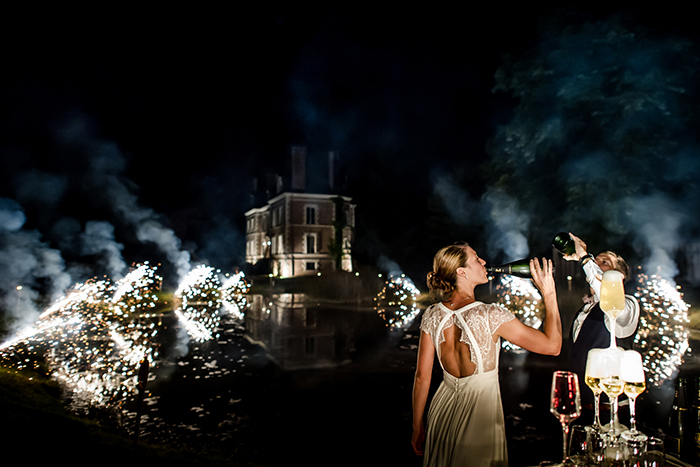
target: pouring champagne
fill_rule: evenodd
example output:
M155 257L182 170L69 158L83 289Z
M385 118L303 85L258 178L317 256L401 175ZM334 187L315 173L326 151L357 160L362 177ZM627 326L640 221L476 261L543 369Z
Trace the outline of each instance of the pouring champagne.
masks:
M623 282L623 275L619 272L615 270L609 270L604 272L601 285L600 302L600 308L610 319L610 348L613 349L617 347L616 342L615 332L617 316L625 309L625 298Z

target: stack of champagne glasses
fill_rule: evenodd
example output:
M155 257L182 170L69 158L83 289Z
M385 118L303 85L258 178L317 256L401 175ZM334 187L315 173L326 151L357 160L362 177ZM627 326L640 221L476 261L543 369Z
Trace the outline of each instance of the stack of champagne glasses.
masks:
M594 393L594 423L586 428L589 436L588 461L593 464L616 465L638 465L634 462L642 462L646 448L647 436L637 430L635 404L637 396L645 390L645 377L641 355L633 350L624 350L618 348L592 349L588 355L585 376L585 383ZM620 423L618 417L618 398L623 393L628 397L630 412L630 429ZM605 393L610 403L610 422L603 426L600 416L600 396Z
M583 465L628 466L644 466L648 437L637 430L635 405L636 397L645 390L645 377L641 354L632 350L624 350L616 346L615 333L616 316L625 308L625 300L621 274L616 271L605 271L601 285L600 307L606 315L611 337L610 347L602 349L593 349L588 352L584 382L594 393L594 420L592 425L586 427L586 452L582 457L580 452L577 458L585 460ZM621 424L618 418L618 397L624 393L629 398L630 418L630 429ZM601 393L605 393L610 404L610 419L601 421Z

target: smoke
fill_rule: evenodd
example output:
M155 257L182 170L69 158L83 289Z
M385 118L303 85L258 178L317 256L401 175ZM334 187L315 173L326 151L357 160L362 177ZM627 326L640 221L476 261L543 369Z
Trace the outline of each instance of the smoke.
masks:
M60 175L49 173L35 169L31 169L17 177L15 183L17 187L15 196L19 203L23 205L32 205L30 204L43 205L45 208L52 209L56 208L67 189L68 182L67 177Z
M0 198L0 233L7 232L13 232L19 230L24 224L26 220L26 217L19 204L12 200L4 198Z
M700 97L695 90L700 64L695 45L687 39L648 31L641 27L630 28L618 18L601 21L580 21L576 15L552 17L541 23L539 43L515 57L506 57L496 76L495 91L506 91L519 100L510 121L498 129L487 148L490 157L482 169L489 185L481 199L483 215L473 220L483 225L489 238L490 252L502 251L508 257L523 256L528 244L543 243L560 230L570 230L586 240L592 252L606 247L625 252L634 263L642 264L647 272L655 273L660 269L664 278L672 278L679 273L675 260L679 251L700 229L698 219L690 214L700 209L700 186L696 183L700 170L697 156L700 146L695 130L700 117Z
M116 216L116 220L132 229L139 241L154 243L175 268L179 280L183 279L190 269L190 253L181 249L181 242L172 229L164 225L159 216L151 209L141 205L136 194L137 188L124 174L127 164L126 159L115 143L101 139L93 135L94 124L87 116L79 115L57 129L56 134L61 141L72 150L85 154L87 165L84 180L89 196L95 197L100 205ZM120 259L117 255L117 250L121 250L118 245L113 243L104 245L103 251L107 254L112 267L121 268ZM111 240L109 235L101 240Z
M228 265L235 264L241 264L245 262L245 250L234 247L245 243L245 238L227 216L215 216L214 221L215 225L202 235L202 248L198 253L204 262L211 265L220 264Z
M37 307L37 301L40 297L40 292L50 300L58 298L73 283L70 274L66 271L65 264L60 252L50 247L41 240L41 235L36 231L22 230L26 217L20 205L12 200L0 198L0 305L9 319L10 329L15 330L34 322L40 313Z
M486 189L479 201L474 200L461 186L454 173L449 174L438 174L433 177L433 193L440 202L454 223L460 226L479 225L485 227L487 252L488 258L502 258L503 262L507 262L527 257L529 253L529 249L527 236L530 222L528 213L520 205L517 199L511 196L503 190L491 187Z
M679 248L684 244L681 232L689 220L682 204L672 199L664 193L655 193L650 195L626 199L620 204L624 205L619 211L625 212L627 223L630 227L630 233L635 241L635 249L642 252L645 259L643 266L648 273L652 274L660 272L663 278L671 278L670 282L679 272L674 257Z
M104 258L108 275L114 280L122 278L127 269L127 265L122 256L123 245L115 241L114 234L114 228L109 222L103 221L88 221L85 226L85 229L81 236L82 240L82 253L86 255L99 255Z
M465 190L462 189L459 183L455 178L455 174L435 173L432 178L433 186L433 193L439 200L453 222L458 225L467 225L474 222L474 217L477 210L476 204Z
M379 269L387 272L387 277L398 277L403 273L401 268L398 263L397 263L384 255L380 255L377 261L377 265Z
M529 251L527 236L529 226L529 216L520 206L518 200L510 196L502 190L489 188L482 198L483 208L486 212L485 220L487 229L489 256L493 257L502 251L504 257L504 263L528 257Z
M51 128L52 157L60 161L22 170L16 166L16 174L12 179L13 199L0 198L0 304L13 329L35 321L40 309L66 292L77 280L84 280L106 272L113 281L123 277L128 267L123 255L126 246L117 240L117 231L129 241L155 245L173 267L180 280L190 269L190 253L182 249L180 240L153 210L140 205L137 186L126 177L127 159L115 143L97 137L97 124L85 114L73 113ZM148 256L135 261L154 260ZM31 228L25 226L29 221Z
M190 269L190 254L186 251L180 250L181 242L172 230L164 227L157 221L151 218L149 218L137 226L136 232L138 239L144 242L153 242L166 254L167 258L176 268L179 279L183 279Z

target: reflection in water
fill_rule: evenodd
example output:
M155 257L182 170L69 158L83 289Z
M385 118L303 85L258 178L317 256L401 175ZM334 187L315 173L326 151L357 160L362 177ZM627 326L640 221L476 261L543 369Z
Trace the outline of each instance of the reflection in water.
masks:
M257 295L250 295L250 308L246 311L245 321L246 339L264 348L269 358L281 368L287 370L307 368L330 368L349 363L355 347L355 342L362 320L356 307L343 307L343 305L331 305L309 300L305 294L284 293L269 296Z

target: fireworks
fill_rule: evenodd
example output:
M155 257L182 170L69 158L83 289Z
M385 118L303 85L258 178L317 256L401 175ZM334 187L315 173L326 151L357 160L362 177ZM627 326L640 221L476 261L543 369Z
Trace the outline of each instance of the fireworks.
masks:
M635 337L635 349L642 353L644 366L650 384L657 386L665 380L671 378L683 360L684 353L689 350L688 341L689 333L688 304L683 301L682 295L677 288L667 281L656 275L649 276L639 273L637 291L635 295L640 302L641 312L638 331ZM536 328L541 327L544 310L539 292L529 280L504 275L500 277L500 283L497 287L498 301L527 325ZM519 348L504 340L503 347L506 351Z
M162 313L156 311L157 293L163 279L156 274L156 268L146 263L136 266L122 279L113 284L108 280L90 280L75 286L42 313L36 323L0 345L0 360L6 365L22 369L31 365L38 366L38 361L44 358L52 376L72 392L73 406L92 405L107 405L125 398L136 386L139 363L145 357L152 366L157 366L158 348L157 335L162 326ZM244 295L251 287L245 282L243 273L238 273L227 279L222 287L219 277L220 271L206 266L198 266L187 275L175 293L177 307L174 312L194 341L201 342L214 338L220 322L219 308L223 305L237 319L241 319L248 302Z
M689 324L688 313L689 305L685 303L679 290L670 283L657 275L648 276L640 273L638 277L638 283L635 295L639 301L641 308L641 313L638 332L635 338L635 348L643 355L643 362L649 383L657 386L665 380L671 378L678 366L682 363L684 355L688 348Z
M500 284L495 288L499 303L519 318L521 322L536 329L540 327L542 323L542 317L544 313L544 307L541 303L541 296L530 280L508 275L500 275ZM504 340L502 346L506 351L519 350L519 347L509 342Z
M248 306L248 302L245 294L250 290L250 285L244 280L245 276L243 272L240 272L228 278L223 284L221 288L222 304L226 312L230 313L236 318L241 320L244 316L244 311Z
M420 293L411 280L403 275L396 277L392 276L385 284L384 288L374 299L376 303L375 309L380 316L385 320L386 324L391 330L398 329L406 329L413 321L420 311L417 304L417 298Z
M212 339L220 321L219 310L221 306L221 283L217 272L212 267L200 265L189 272L175 293L176 303L180 302L174 312L193 340L200 342Z
M152 362L157 356L157 346L154 339L158 331L157 316L151 312L157 300L155 290L160 286L161 278L155 274L156 269L146 263L136 267L123 279L113 284L108 280L92 280L76 285L42 314L35 325L24 330L0 347L0 359L8 363L14 362L18 369L24 368L28 362L35 362L43 355L53 377L71 391L74 405L106 405L125 396L135 387L139 360L146 358Z

